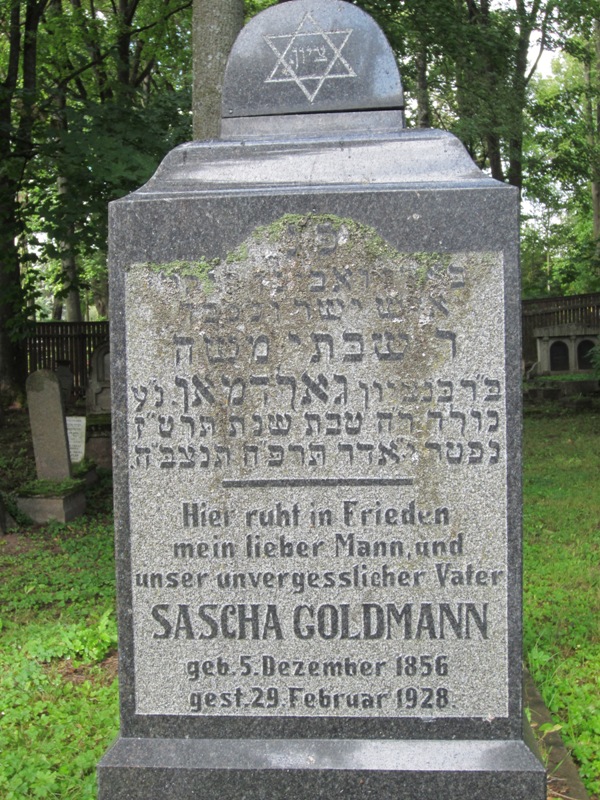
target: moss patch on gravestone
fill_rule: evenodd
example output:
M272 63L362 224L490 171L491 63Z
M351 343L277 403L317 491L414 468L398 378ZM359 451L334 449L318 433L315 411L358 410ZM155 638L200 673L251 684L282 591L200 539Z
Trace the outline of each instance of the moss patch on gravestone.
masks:
M69 478L59 482L44 479L40 479L28 482L19 488L18 495L25 497L63 497L85 488L85 480L74 478Z
M142 267L167 277L194 278L198 280L207 294L215 288L214 271L224 263L233 264L246 261L250 254L250 242L266 242L279 243L285 236L308 226L329 226L333 232L338 233L343 228L347 230L348 237L342 246L347 246L350 252L360 243L362 254L374 261L381 258L394 259L401 257L400 253L391 245L373 228L350 218L345 218L330 214L284 214L269 225L257 227L248 239L225 255L223 259L217 258L209 259L202 257L198 260L178 260L162 263L145 263L134 265L130 268ZM417 261L418 267L415 275L419 287L423 287L432 276L432 270L448 265L450 258L449 254L433 253L411 253L411 258Z
M343 227L347 229L349 236L349 243L351 247L351 239L357 236L373 250L373 256L390 255L397 253L373 228L362 224L351 218L345 218L330 214L285 214L270 224L256 228L252 235L253 239L259 241L268 240L274 242L280 241L284 235L292 230L305 228L310 225L328 225L337 233Z
M214 281L211 273L220 263L219 259L207 260L203 258L197 261L178 260L162 263L145 262L140 264L132 265L132 268L145 268L157 274L169 277L195 278L201 283L206 293L210 293L214 285Z

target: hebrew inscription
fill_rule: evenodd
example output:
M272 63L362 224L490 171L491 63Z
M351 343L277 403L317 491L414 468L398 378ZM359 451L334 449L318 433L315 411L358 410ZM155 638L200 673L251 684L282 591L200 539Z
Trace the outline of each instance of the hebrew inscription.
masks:
M370 229L337 218L287 217L251 236L226 262L189 276L171 265L136 265L126 276L128 419L136 707L139 714L272 716L405 717L499 717L507 715L507 617L506 436L502 263L499 253L399 254Z
M343 55L342 51L352 33L352 29L342 30L324 30L311 13L307 13L293 33L289 35L267 35L263 38L277 58L274 68L264 83L295 83L305 96L312 103L326 80L356 77L356 73Z

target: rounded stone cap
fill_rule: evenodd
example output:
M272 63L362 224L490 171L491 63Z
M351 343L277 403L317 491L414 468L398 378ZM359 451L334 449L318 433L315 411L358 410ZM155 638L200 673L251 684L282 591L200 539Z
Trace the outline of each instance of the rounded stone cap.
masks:
M403 96L400 77L392 49L380 28L370 16L357 7L341 0L295 0L270 7L252 19L241 31L231 51L224 79L222 117L265 116L351 110L403 109Z

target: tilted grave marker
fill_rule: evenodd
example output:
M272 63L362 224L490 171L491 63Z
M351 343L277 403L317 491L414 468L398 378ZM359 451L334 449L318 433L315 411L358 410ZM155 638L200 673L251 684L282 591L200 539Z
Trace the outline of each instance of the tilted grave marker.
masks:
M27 400L36 467L37 479L47 484L45 486L39 485L37 489L40 493L23 496L17 496L16 501L19 509L36 522L42 523L52 519L65 522L77 517L85 511L86 499L82 488L75 486L65 486L63 482L72 477L71 462L61 387L58 375L50 370L38 370L28 376L26 383Z
M27 398L37 475L37 479L55 481L59 482L71 477L71 464L69 452L64 410L59 379L55 373L48 370L38 370L28 376L26 383Z
M518 227L516 191L481 175L457 140L444 132L403 130L402 91L391 49L371 19L356 7L334 0L299 0L268 9L244 28L231 54L225 84L222 140L185 145L172 152L146 187L111 206L112 357L121 671L121 736L99 766L101 800L153 798L324 796L335 793L349 797L542 799L545 795L544 770L522 739L521 676Z

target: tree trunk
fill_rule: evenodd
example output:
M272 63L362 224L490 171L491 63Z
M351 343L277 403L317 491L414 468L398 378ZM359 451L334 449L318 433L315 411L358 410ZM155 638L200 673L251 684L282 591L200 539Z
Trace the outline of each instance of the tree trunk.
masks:
M521 193L523 181L523 145L524 111L527 104L527 85L533 73L533 69L528 76L528 60L532 30L539 23L538 18L540 6L540 0L535 0L528 12L524 0L517 0L516 9L518 20L518 35L515 53L515 61L512 85L511 108L506 110L511 116L511 134L509 140L509 165L507 177L510 184L518 188Z
M417 81L416 85L417 91L417 128L428 128L432 127L431 112L427 72L427 48L425 44L421 44L415 58L417 77Z
M20 22L19 5L15 2L12 9L8 67L5 81L0 86L0 392L3 400L14 395L19 387L18 348L11 336L10 322L14 319L15 307L21 308L21 289L18 252L16 241L18 233L17 204L18 183L12 172L14 165L11 157L12 97L17 85L20 45Z
M68 288L68 293L65 300L64 307L67 322L78 322L82 321L78 274L74 245L75 232L73 223L68 223L65 228L63 240L59 244L64 280ZM60 175L57 180L59 198L68 194L69 190L68 179Z
M48 0L26 0L24 26L21 14L22 4L19 0L12 0L10 7L10 22L5 44L7 51L5 79L0 85L0 391L4 396L13 397L23 390L26 370L22 347L23 329L27 316L21 282L20 265L17 238L20 232L19 211L19 194L24 168L33 153L31 136L35 112L37 65L37 35L40 20ZM18 104L14 101L19 90Z
M61 262L64 279L68 292L64 305L64 309L66 313L66 322L82 322L81 304L78 275L74 243L75 239L75 226L69 218L68 211L70 188L69 179L64 175L59 174L57 178L57 192L60 206L62 206L65 220L62 226L62 235L59 244ZM68 128L66 94L63 89L58 91L57 102L58 106L54 124L61 133L66 133Z
M235 40L243 24L244 5L242 0L221 0L217 3L212 0L194 0L193 11L193 134L195 139L204 140L218 137L220 133L222 84L228 56Z
M53 300L52 313L52 317L51 317L53 321L61 321L63 312L63 301L55 297Z
M590 178L592 209L594 260L600 264L600 167L597 163L597 154L600 142L600 100L597 94L600 77L593 75L591 63L587 61L584 64L584 79L586 89L584 103L588 145L590 154ZM600 67L600 44L596 39L591 45L590 62L593 54L595 54L595 73ZM595 37L599 35L595 24Z
M502 162L500 141L499 137L493 129L486 134L486 145L491 174L494 179L503 182L505 179Z
M596 100L595 104L592 134L592 199L593 221L593 231L595 247L594 252L596 264L596 269L600 275L600 165L598 161L598 153L600 149L600 18L595 18L594 23L595 76L595 94Z
M18 249L15 241L19 230L16 200L17 192L14 182L2 176L0 180L0 393L2 400L14 398L24 387L25 370L22 358L22 349L15 330L11 324L19 319L23 306L23 295L21 286Z

